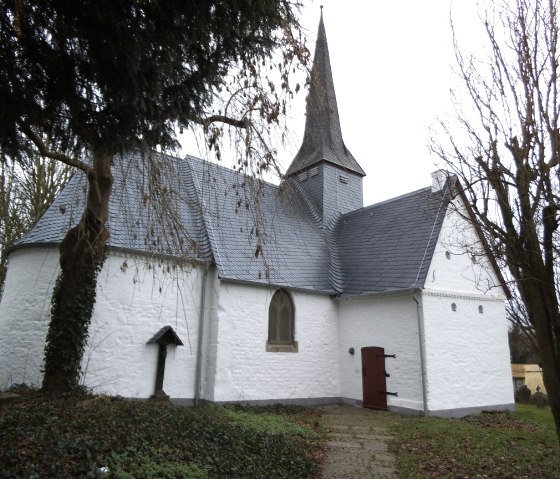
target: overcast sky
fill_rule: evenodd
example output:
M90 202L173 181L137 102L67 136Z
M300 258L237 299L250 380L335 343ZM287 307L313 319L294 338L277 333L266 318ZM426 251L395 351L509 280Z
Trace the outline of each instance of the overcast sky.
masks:
M301 21L309 36L308 47L313 53L320 14L320 4L324 5L323 13L344 142L368 175L364 178L364 204L368 205L431 185L430 173L436 169L435 159L428 151L430 125L435 125L438 116L451 112L450 89L457 81L451 67L454 61L450 23L450 13L464 43L468 43L480 38L480 23L477 16L477 2L473 0L429 0L422 2L415 0L386 1L332 0L312 1L306 0ZM293 106L290 121L293 141L278 155L285 170L299 148L303 135L305 103L305 95L298 95Z

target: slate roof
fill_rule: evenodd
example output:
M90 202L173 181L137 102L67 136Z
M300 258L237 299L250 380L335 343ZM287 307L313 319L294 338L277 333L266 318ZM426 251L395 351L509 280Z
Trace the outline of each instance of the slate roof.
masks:
M154 152L149 155L131 154L115 159L113 168L114 182L110 204L108 226L110 233L109 246L118 249L178 257L183 256L198 260L211 259L211 250L205 230L201 224L202 218L187 171L180 159ZM14 246L59 244L69 228L77 224L84 210L87 185L87 181L84 174L77 172L34 227ZM171 235L163 233L174 230L181 234Z
M265 182L258 182L230 169L189 156L183 160L155 152L150 158L135 154L116 159L113 169L114 181L108 225L110 234L109 247L130 252L186 258L195 261L215 262L221 278L298 288L335 294L331 281L327 239L314 212L288 181L282 188ZM13 248L17 249L24 246L58 244L69 228L77 224L83 211L86 188L85 175L77 173L37 223ZM152 176L157 171L159 186Z
M425 188L391 200L357 210L341 216L334 231L334 241L336 245L339 264L338 271L334 272L338 277L342 295L358 295L385 292L423 287L431 260L448 204L449 199L443 190L433 193L430 188Z
M329 261L327 239L320 228L318 220L303 199L288 182L282 188L266 182L259 183L232 170L188 156L195 183L195 187L204 213L205 223L220 277L233 279L334 293L330 283Z
M307 98L305 131L302 144L297 154L286 173L287 177L323 161L329 162L364 177L365 173L343 142L328 48L322 12L319 27L311 75L310 90Z
M151 158L129 155L115 162L114 172L115 180L108 224L110 232L109 246L130 252L166 255L216 263L220 278L301 289L336 295L356 295L422 287L447 206L443 192L432 193L429 188L342 215L332 232L322 228L317 214L295 182L287 181L281 186L256 181L230 169L189 156L182 160L155 152ZM77 173L38 222L14 247L59 243L70 226L76 224L83 210L86 183L83 175ZM156 164L162 187L150 183L149 173L153 171ZM156 215L156 203L166 214ZM179 221L170 220L175 215Z

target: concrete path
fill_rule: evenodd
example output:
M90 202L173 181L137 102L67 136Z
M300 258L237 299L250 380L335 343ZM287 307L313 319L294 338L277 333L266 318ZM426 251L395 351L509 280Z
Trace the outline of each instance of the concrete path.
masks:
M381 478L388 479L397 479L395 457L388 451L387 443L391 438L387 428L383 426L384 418L388 413L349 406L340 405L322 407L322 422L328 433L327 451L322 475L323 479Z

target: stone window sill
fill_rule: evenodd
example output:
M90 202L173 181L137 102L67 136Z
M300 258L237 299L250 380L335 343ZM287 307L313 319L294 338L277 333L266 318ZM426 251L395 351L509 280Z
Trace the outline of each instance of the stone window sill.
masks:
M298 352L298 342L296 341L289 343L277 343L266 341L266 352Z

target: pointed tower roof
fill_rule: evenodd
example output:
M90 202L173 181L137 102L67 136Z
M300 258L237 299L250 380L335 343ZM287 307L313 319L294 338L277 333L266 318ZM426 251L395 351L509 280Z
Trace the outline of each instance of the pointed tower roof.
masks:
M326 161L365 177L365 173L345 145L342 136L336 98L331 69L329 53L321 6L321 15L311 75L311 81L307 101L305 130L302 145L287 171L286 175L292 175L322 161Z

